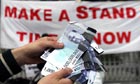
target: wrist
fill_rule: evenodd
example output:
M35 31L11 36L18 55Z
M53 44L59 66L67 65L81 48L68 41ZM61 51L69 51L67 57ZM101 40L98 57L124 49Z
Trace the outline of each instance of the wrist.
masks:
M13 55L13 56L15 59L18 65L21 66L25 64L24 61L24 57L23 59L24 56L22 52L23 52L22 49L23 48L14 48L16 49L12 49L11 52Z

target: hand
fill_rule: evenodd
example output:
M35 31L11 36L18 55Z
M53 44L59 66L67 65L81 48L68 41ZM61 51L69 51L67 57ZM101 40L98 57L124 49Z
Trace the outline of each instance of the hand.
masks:
M65 77L69 75L72 71L71 69L67 68L65 69L63 69L57 72L55 72L45 77L44 77L40 80L39 80L38 84L73 84L73 83L70 79L66 78Z
M33 42L21 47L13 49L12 52L12 53L16 60L19 65L30 64L34 64L43 62L44 61L40 59L40 57L46 49L51 48L63 48L64 44L63 46L63 43L61 43L57 42L57 37L45 37L41 38Z

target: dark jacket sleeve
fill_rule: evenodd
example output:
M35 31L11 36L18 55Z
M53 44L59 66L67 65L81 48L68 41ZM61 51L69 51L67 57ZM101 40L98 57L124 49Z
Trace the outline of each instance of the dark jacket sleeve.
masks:
M11 50L6 50L8 51L3 52L1 56L0 54L0 81L3 82L10 77L15 74L19 73L22 69L21 68L17 63L11 52Z

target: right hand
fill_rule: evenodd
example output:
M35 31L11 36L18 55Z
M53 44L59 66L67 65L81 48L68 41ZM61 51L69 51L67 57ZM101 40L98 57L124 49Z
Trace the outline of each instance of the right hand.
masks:
M70 79L66 78L65 77L71 74L72 70L68 68L64 69L63 69L59 71L53 73L49 75L44 77L40 80L39 80L38 84L73 84L73 83Z

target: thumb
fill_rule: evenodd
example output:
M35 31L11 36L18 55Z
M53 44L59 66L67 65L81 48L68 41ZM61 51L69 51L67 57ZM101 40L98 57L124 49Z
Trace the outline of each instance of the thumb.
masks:
M52 74L55 78L60 79L65 77L70 74L71 74L72 70L73 69L68 68L64 68L66 69L62 69L59 71L55 72Z

